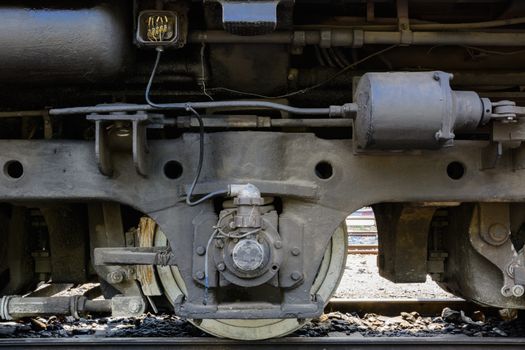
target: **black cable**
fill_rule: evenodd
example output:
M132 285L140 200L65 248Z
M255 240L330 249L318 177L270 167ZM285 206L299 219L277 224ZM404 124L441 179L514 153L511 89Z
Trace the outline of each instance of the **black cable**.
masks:
M185 110L194 114L199 124L199 156L196 175L195 176L185 200L189 206L194 206L216 196L228 194L228 190L218 190L210 193L195 201L191 201L191 197L193 196L193 192L201 174L204 158L204 124L200 115L190 104L186 104ZM145 91L145 99L148 104L149 105L155 108L164 109L163 105L159 105L151 101L150 97L150 93L153 82L160 60L163 49L159 46L157 49L157 54L154 66Z
M203 164L204 156L204 124L201 117L197 111L188 105L187 110L193 113L198 121L199 125L199 158L198 162L197 171L189 191L186 197L186 203L191 206L197 205L211 198L221 195L226 195L228 192L228 190L219 190L209 193L203 197L193 202L191 200L193 193L195 187L199 179L201 172Z
M164 49L160 46L156 48L157 54L155 62L145 91L145 99L148 105L153 106L151 107L162 109L162 107L151 101L150 96L150 92L156 72L157 71L160 60L163 50Z

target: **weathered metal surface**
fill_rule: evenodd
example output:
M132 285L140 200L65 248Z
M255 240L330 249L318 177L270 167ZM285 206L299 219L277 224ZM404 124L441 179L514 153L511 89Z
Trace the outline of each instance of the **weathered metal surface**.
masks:
M115 76L122 72L130 58L130 29L127 25L123 4L111 3L89 7L76 4L63 9L53 6L53 1L44 1L37 7L25 7L3 4L0 8L0 32L4 34L0 39L3 49L0 55L0 81L19 84L23 81L42 82L74 81L76 83L89 83L102 79Z
M88 206L88 213L91 260L93 267L100 279L108 283L121 293L127 295L141 295L141 291L136 281L127 279L121 268L113 266L107 266L96 264L94 257L95 253L94 250L98 247L125 247L125 241L120 206L115 203L90 203Z
M426 282L427 266L428 235L432 218L436 209L435 207L419 207L405 206L401 204L378 204L373 206L377 221L379 247L378 264L380 275L394 282L401 283L407 283Z
M476 129L484 120L485 111L481 98L474 92L452 91L450 87L451 75L445 72L421 72L366 73L360 80L355 94L358 107L354 129L354 141L358 150L377 149L407 149L438 148L444 146L451 146L455 137L455 132L463 132ZM488 113L492 111L489 105Z
M501 276L503 280L501 284L501 294L505 297L522 297L524 293L524 281L520 278L525 268L525 257L522 251L517 252L515 247L510 238L511 234L510 219L510 206L506 203L483 203L475 206L471 224L469 230L469 238L473 248L480 254L495 265L501 272Z
M197 186L196 193L205 193L212 189L225 188L225 183L254 183L264 195L281 197L286 216L304 225L305 245L302 253L309 258L304 266L305 286L311 283L326 244L337 223L343 221L348 214L369 203L389 201L414 202L519 200L525 196L520 186L521 176L510 167L502 167L495 171L480 171L478 166L483 142L458 142L455 147L439 152L430 151L407 154L393 154L387 158L372 156L362 157L353 155L351 141L343 140L322 140L310 134L259 133L255 132L227 132L206 135L206 148L215 150L205 154L201 185ZM1 141L4 151L0 161L18 159L24 166L25 174L18 181L7 177L0 179L0 194L4 200L64 199L75 200L115 200L142 210L156 220L171 242L177 242L172 247L176 262L190 292L189 302L202 303L204 289L194 283L191 264L186 255L194 250L187 234L193 231L193 219L200 213L213 210L209 205L190 207L178 203L184 194L185 185L191 181L197 153L196 135L186 135L180 139L150 142L151 152L147 179L137 174L129 160L130 155L120 154L114 159L120 170L118 177L108 178L99 174L90 143L50 141ZM168 179L163 172L164 163L171 160L178 160L185 170L179 179ZM451 162L459 162L468 170L460 179L452 179L446 171ZM328 179L317 178L315 168L319 161L329 162L334 172ZM298 191L298 182L313 192ZM307 198L310 204L304 204L296 199ZM254 171L259 175L253 180ZM287 230L282 224L280 230Z
M442 250L448 253L445 263L445 270L438 283L453 294L480 304L500 307L517 308L523 308L523 298L512 296L512 280L507 265L515 261L519 262L520 256L512 254L514 247L510 244L504 244L499 246L492 246L480 238L480 222L479 211L476 204L462 204L461 206L448 208L446 219L447 224L439 238L442 242ZM488 210L485 215L489 215L482 221L488 222L490 226L499 221L497 212L505 213L497 208L506 204L500 203L487 203L482 205ZM510 204L510 212L519 213L519 205ZM503 294L503 287L510 285L510 291ZM491 217L491 205L495 208L495 216ZM517 233L517 229L512 227L513 233Z
M87 275L87 253L88 249L86 243L88 236L87 231L87 223L85 220L85 207L80 205L73 206L69 205L52 205L41 207L41 211L45 219L49 235L49 242L51 254L51 264L52 278L53 282L67 282L82 283L86 281Z
M1 221L11 228L0 256L0 270L6 290L19 291L37 279L82 280L86 275L86 238L78 227L88 218L94 270L104 281L138 302L137 313L145 304L137 280L136 262L176 266L184 292L172 300L177 311L186 317L293 318L319 314L324 300L312 289L335 230L348 214L361 206L375 204L380 213L383 271L396 281L422 280L427 271L452 290L478 302L505 307L525 307L522 292L525 275L521 260L506 269L507 260L502 252L519 255L521 238L517 204L508 204L509 224L472 229L469 204L451 208L445 203L518 202L525 198L521 169L525 168L522 122L523 109L510 100L493 103L481 96L523 99L520 75L524 53L511 48L524 46L521 10L492 1L490 7L464 0L461 11L452 11L454 4L434 3L431 13L421 5L432 1L401 1L376 13L373 5L353 1L345 8L328 1L317 14L318 2L251 1L245 2L223 0L204 4L177 2L134 2L134 6L110 2L63 7L51 1L29 8L0 5L5 49L0 56L0 80L18 83L16 88L2 91L2 139L25 138L29 141L0 141L0 201L8 203ZM263 214L256 207L235 203L237 214L227 225L240 230L261 229L255 237L228 237L207 261L218 214L234 208L218 199L191 208L182 202L196 173L200 140L180 129L198 127L197 118L180 116L194 108L206 113L205 126L219 128L265 128L268 132L229 132L204 135L204 167L194 194L203 195L236 184L254 183L265 197L275 197L275 207ZM161 103L178 96L177 102L160 106L171 119L161 119L162 130L145 130L150 116L143 112L160 108L150 105L99 105L115 101L141 102L152 63L151 51L129 51L132 28L158 44L172 38L183 47L189 19L194 30L185 49L165 53L167 62L159 66L154 95ZM54 201L89 202L89 208L60 222L56 213L45 213L48 228L40 230L34 243L24 224L26 210L11 203L46 205ZM153 228L138 245L124 237L124 227L146 213L167 236L168 245L152 248ZM359 107L350 101L357 76L372 71L420 70L430 66L434 73L398 73L365 75L358 92ZM448 68L468 73L459 84L473 90L482 85L484 92L459 92L450 89ZM161 294L160 288L154 288L153 267L137 271L146 294ZM115 76L127 67L128 58L135 58L125 79L86 86L81 83ZM513 280L513 296L498 291L502 275ZM454 149L433 152L420 150L450 145L456 136L468 141L459 141ZM436 207L447 208L439 230L433 217ZM81 119L86 112L121 113L90 117L95 126ZM274 33L249 38L217 31L222 26L236 34ZM246 292L238 286L253 288L245 301L233 292ZM299 80L303 69L312 70L307 82ZM379 150L381 154L360 154L358 148ZM268 102L262 93L275 95L279 102ZM371 77L381 82L363 91ZM96 107L63 109L59 107L93 105ZM293 132L312 127L315 134ZM260 101L230 98L247 95ZM295 119L293 114L322 117ZM365 11L367 20L352 17ZM60 204L65 214L73 205ZM214 120L213 111L226 114ZM512 19L495 18L503 12ZM375 50L372 45L393 45ZM403 149L405 153L384 152ZM280 126L286 133L274 132Z

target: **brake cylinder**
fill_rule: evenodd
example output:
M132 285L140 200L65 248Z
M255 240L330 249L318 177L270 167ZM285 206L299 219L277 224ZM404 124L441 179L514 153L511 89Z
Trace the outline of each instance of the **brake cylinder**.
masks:
M358 149L364 150L369 149L387 150L406 149L434 149L446 146L451 146L456 133L475 129L484 122L485 114L491 112L484 107L490 105L490 101L481 98L475 92L463 91L453 91L450 86L452 75L444 72L436 71L430 72L367 73L361 78L356 91L355 98L358 105L358 109L354 126L354 136Z

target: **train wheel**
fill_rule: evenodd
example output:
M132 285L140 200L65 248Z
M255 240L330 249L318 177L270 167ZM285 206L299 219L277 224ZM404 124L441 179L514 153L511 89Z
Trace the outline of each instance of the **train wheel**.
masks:
M302 327L307 320L287 319L263 319L245 320L223 319L206 319L190 322L200 329L215 336L241 340L259 340L280 337L288 334ZM347 234L346 227L343 223L335 232L327 248L316 278L312 287L312 291L320 295L324 300L328 301L337 288L345 268L347 249ZM166 295L170 301L175 300L182 294L186 292L183 280L177 268L166 266L157 266L158 273ZM155 241L156 246L167 246L167 239L161 231L157 230Z

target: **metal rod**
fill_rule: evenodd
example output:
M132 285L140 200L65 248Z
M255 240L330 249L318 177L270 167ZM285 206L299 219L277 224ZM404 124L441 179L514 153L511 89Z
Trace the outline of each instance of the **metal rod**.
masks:
M169 265L172 255L168 252L166 252L166 247L114 247L110 248L94 248L94 261L95 265Z
M29 111L10 111L0 112L0 118L19 117L39 117L43 116L48 112L44 110L31 110Z

